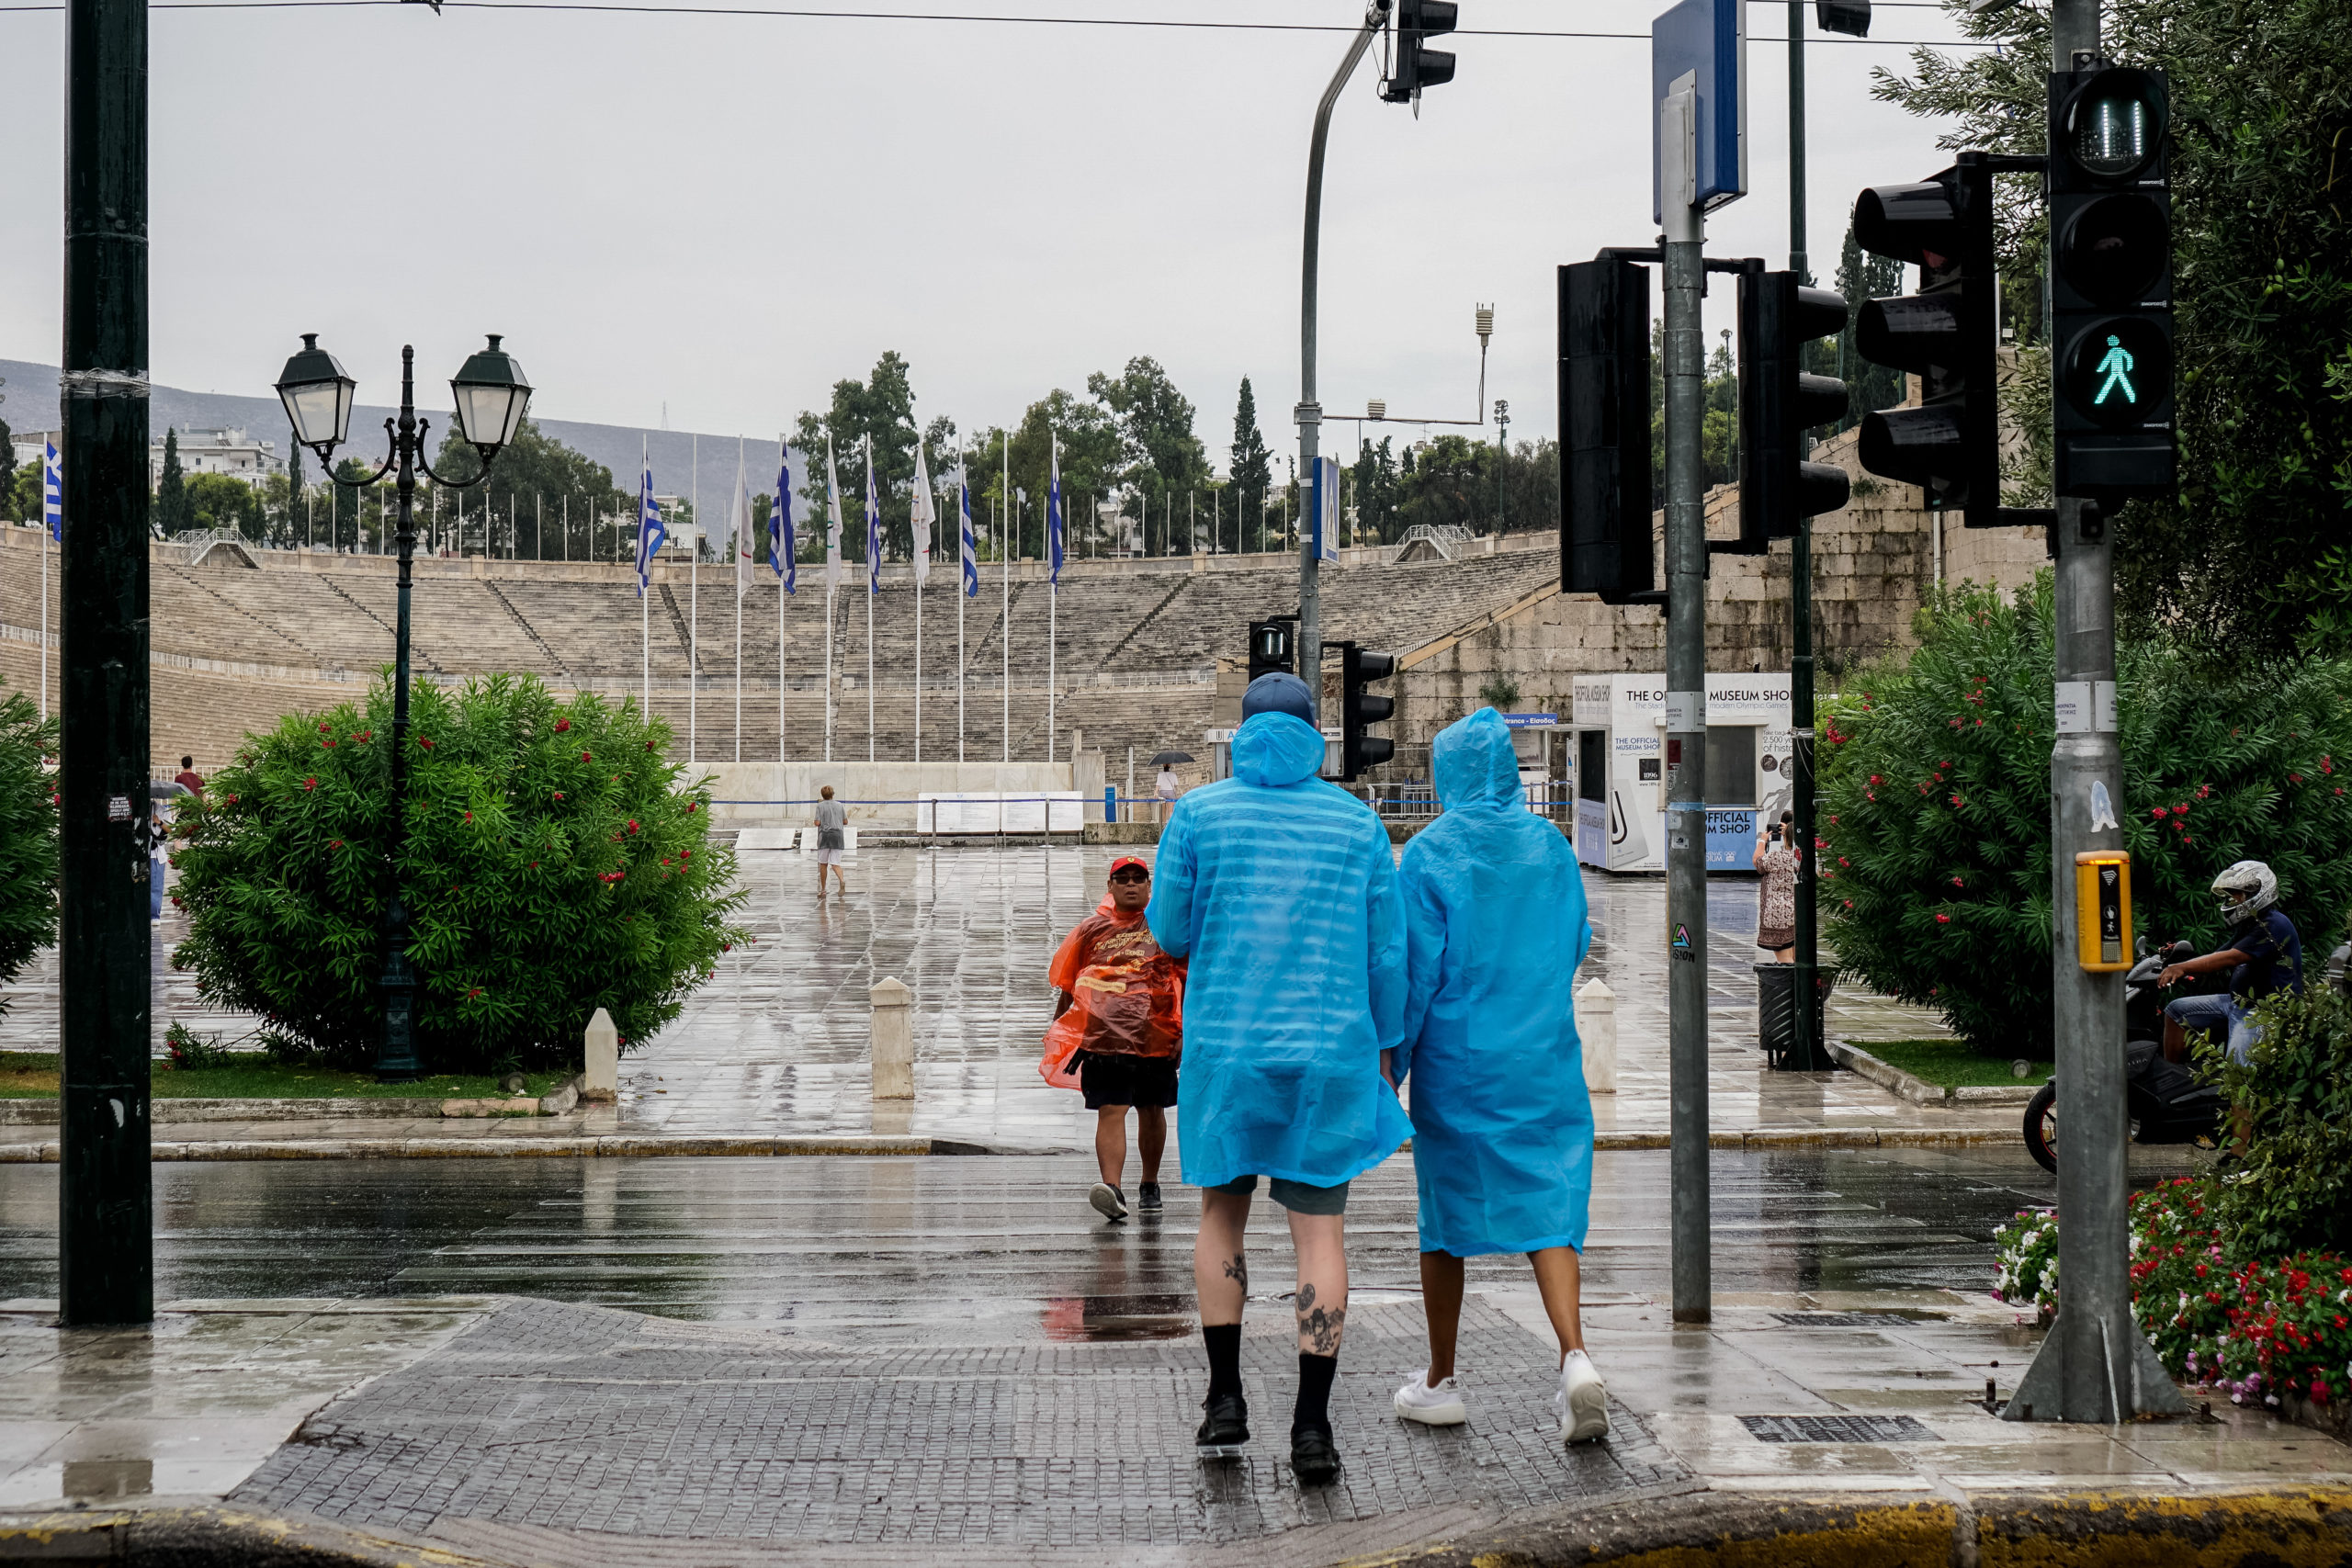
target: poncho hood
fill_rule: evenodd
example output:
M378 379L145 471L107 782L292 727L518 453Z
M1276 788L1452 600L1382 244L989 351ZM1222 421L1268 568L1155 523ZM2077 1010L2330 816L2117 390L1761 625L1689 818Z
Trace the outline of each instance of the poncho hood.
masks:
M1433 777L1441 805L1448 811L1524 808L1516 752L1509 728L1493 707L1485 707L1440 732L1432 745Z
M1318 775L1324 760L1325 741L1314 728L1288 713L1266 712L1250 716L1235 733L1232 745L1234 776L1248 784L1262 787L1286 787Z

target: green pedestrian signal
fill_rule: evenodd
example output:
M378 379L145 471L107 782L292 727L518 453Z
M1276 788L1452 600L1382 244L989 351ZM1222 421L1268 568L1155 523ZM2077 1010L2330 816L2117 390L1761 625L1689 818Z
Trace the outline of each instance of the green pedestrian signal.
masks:
M2106 378L2093 400L2095 405L2104 404L2110 394L2120 389L2124 403L2136 405L2138 400L2128 376L2133 363L2132 356L2121 346L2119 335L2109 334L2105 338L2109 349L2097 369L2105 373Z

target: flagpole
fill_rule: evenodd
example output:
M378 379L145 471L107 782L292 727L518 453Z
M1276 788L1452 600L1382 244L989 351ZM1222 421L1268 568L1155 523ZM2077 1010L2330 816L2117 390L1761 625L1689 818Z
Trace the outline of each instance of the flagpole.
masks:
M922 573L917 572L914 579L915 608L915 682L913 760L918 766L922 761L922 633L923 594L924 584Z
M641 506L639 525L639 550L641 558L639 592L641 617L641 697L642 716L649 724L651 719L650 686L650 581L651 560L645 558L645 525ZM641 432L641 472L650 483L650 437Z
M874 483L870 431L865 437L866 519L867 525L865 555L869 591L867 600L867 688L869 764L876 760L876 704L874 686L875 649L874 602L878 593L878 574L879 565L875 514L876 493Z
M786 740L788 688L786 677L786 581L788 572L797 583L797 536L787 551L784 543L791 532L788 451L786 436L779 433L779 482L770 525L775 538L776 576L778 590L778 759L780 765L788 760Z
M734 513L729 523L734 536L732 546L735 558L734 625L735 628L734 761L741 763L742 697L742 640L743 600L748 547L748 509L745 502L743 438L739 434L739 468Z
M698 560L705 525L698 510L698 433L691 437L690 508L693 512L695 535L690 555L689 730L689 764L698 761Z
M1048 691L1046 733L1048 765L1054 761L1056 743L1056 700L1057 693L1057 607L1060 532L1057 434L1049 435L1051 460L1047 502L1047 530L1046 551L1049 577Z
M49 523L44 515L40 527L40 656L39 679L40 716L44 721L49 714L48 688L49 616L49 576L47 563L49 535Z
M965 460L959 446L957 478L958 513L957 518L958 547L957 589L958 625L957 694L958 698L958 764L966 761L966 672L965 607L969 590L965 578L969 525L968 491ZM977 570L976 559L971 562L971 569Z
M1002 601L1002 622L1001 640L1003 710L1001 737L1002 762L1010 761L1010 573L1011 553L1007 544L1013 499L1009 476L1009 435L1008 432L1002 438L1002 491L999 511L999 536Z

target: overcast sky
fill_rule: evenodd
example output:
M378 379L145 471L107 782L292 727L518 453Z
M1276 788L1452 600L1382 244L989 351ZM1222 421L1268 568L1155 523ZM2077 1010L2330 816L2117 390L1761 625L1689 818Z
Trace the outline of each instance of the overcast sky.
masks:
M1345 47L1345 34L961 22L378 7L158 10L152 15L152 375L170 385L264 395L300 331L319 331L376 402L392 399L401 343L414 341L424 378L444 381L485 331L501 331L538 389L535 412L669 428L767 436L892 347L911 361L919 414L980 427L1138 354L1157 356L1200 409L1199 431L1222 470L1238 378L1252 377L1270 443L1293 447L1303 166L1314 103ZM1510 399L1518 435L1554 431L1555 265L1651 238L1648 42L1638 39L1457 38L1458 76L1411 112L1378 102L1368 62L1336 112L1324 204L1321 389L1326 409L1472 418L1477 369L1474 306L1497 307L1488 396ZM0 356L55 363L60 343L62 19L57 13L0 13L0 138L10 175L0 209ZM1814 271L1832 273L1854 190L1940 168L1934 128L1869 98L1869 67L1907 63L1905 49L1827 42L1808 49ZM1711 220L1709 253L1787 259L1786 47L1784 5L1750 4L1749 195ZM1351 23L1353 0L783 0L789 3L1080 17ZM1657 6L1639 0L1462 0L1463 27L1645 31ZM1879 39L1950 39L1939 10L1880 4ZM1709 299L1710 333L1732 319L1722 281Z

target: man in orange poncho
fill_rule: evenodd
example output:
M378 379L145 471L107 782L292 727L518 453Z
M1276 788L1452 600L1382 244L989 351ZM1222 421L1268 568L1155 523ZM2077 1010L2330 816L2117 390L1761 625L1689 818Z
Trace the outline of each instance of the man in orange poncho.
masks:
M1048 977L1057 992L1054 1023L1047 1036L1047 1061L1065 1055L1089 1108L1098 1113L1095 1145L1101 1179L1089 1194L1091 1206L1114 1222L1130 1213L1122 1186L1126 1151L1126 1115L1131 1105L1137 1112L1141 1168L1136 1209L1154 1213L1163 1208L1158 1177L1167 1136L1167 1108L1176 1103L1184 965L1162 953L1143 917L1150 894L1150 870L1140 857L1121 856L1111 864L1106 903L1071 931L1053 959Z

